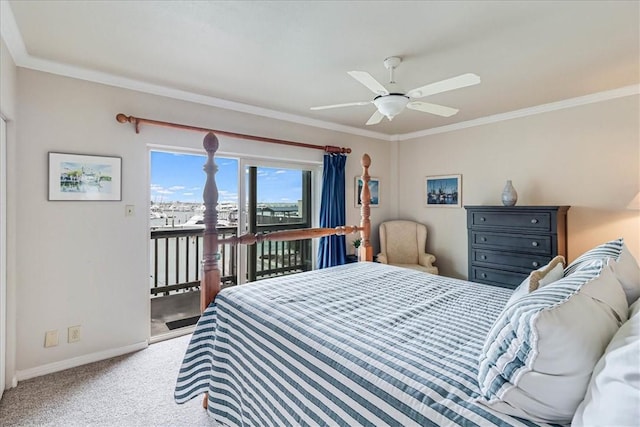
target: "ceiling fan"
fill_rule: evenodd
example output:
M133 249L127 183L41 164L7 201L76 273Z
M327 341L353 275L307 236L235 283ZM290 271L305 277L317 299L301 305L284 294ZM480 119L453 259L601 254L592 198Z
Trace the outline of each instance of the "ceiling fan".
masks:
M454 108L413 100L431 95L481 83L480 77L472 73L464 74L416 88L404 93L398 86L394 79L394 70L401 62L401 58L394 56L384 59L384 65L389 71L390 75L389 82L386 88L365 71L351 71L347 73L377 95L372 101L363 101L312 107L311 110L319 110L352 106L364 106L372 103L378 108L365 124L368 125L378 124L386 116L390 121L406 107L410 109L446 117L456 114L459 110Z

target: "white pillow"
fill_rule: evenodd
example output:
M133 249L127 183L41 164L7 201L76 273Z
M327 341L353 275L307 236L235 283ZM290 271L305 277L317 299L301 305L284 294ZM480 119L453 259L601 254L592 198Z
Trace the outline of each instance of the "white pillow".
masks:
M604 354L595 366L584 400L579 406L573 418L572 426L638 426L640 422L640 301L636 301L631 307L629 319L618 331L613 337Z
M622 238L619 238L599 245L585 252L578 257L565 268L564 275L567 276L579 269L583 265L587 265L593 261L600 259L605 260L608 258L613 258L617 260L621 253L624 242Z
M529 292L529 284L531 276L529 275L523 281L514 291L504 307L507 307L513 304L513 302L528 294Z
M537 421L553 423L569 423L585 394L592 371L611 339L628 315L628 308L624 292L611 267L602 260L597 260L583 266L573 274L522 297L506 308L497 319L486 338L479 362L478 378L480 390L483 397L480 402L496 410L512 415Z
M564 262L564 258L561 256L557 256L545 267L541 269L533 271L530 277L531 277L529 285L529 292L532 292L558 280L563 278Z
M563 277L564 261L564 257L560 256L556 256L546 265L537 270L532 271L528 277L516 288L505 306L508 306L518 299L536 289L557 281ZM535 289L531 289L533 283L535 283Z
M640 268L636 260L630 252L623 239L620 238L595 247L581 255L568 265L564 271L565 277L578 270L583 266L596 259L611 259L615 260L614 271L624 290L626 295L629 306L636 301L640 296Z
M640 296L640 268L637 262L624 243L618 259L613 264L613 269L624 290L627 297L628 304L630 305L637 301Z

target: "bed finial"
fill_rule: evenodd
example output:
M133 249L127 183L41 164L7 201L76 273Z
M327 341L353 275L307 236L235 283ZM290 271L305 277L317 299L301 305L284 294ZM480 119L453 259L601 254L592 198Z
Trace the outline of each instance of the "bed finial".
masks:
M212 152L215 156L215 152L219 149L219 143L218 139L214 133L212 132L208 132L210 133L207 133L204 139L203 144L204 147L207 152Z
M368 171L369 167L371 163L371 159L369 155L365 153L361 158L362 172L362 178L363 184L360 197L361 203L361 221L360 226L362 229L360 233L362 243L359 249L359 261L373 261L373 249L370 242L370 234L371 230L370 217L370 202L371 198L369 186L370 177Z
M218 248L217 217L218 191L215 179L215 174L218 169L214 161L214 157L219 145L218 139L214 133L208 132L203 141L203 146L207 153L207 161L203 168L207 176L203 194L204 208L204 226L205 224L201 284L201 310L204 311L209 304L220 290L220 271L218 265Z
M365 168L367 169L367 173L369 168L371 164L371 160L370 156L366 153L362 155L361 161L361 165Z

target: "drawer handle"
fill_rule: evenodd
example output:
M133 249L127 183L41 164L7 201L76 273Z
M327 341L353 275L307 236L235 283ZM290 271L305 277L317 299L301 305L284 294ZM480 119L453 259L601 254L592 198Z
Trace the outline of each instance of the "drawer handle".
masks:
M540 244L536 241L533 241L532 244L533 247L538 247L539 245Z
M482 273L481 276L482 278L486 278L487 276L487 274L486 273Z
M481 241L484 242L488 241L487 240L487 238L485 237L481 237Z
M533 262L532 263L533 267L538 267L539 265L539 263L535 261Z
M537 224L539 222L538 219L534 218L532 220L531 218L531 223L533 224Z
M482 255L481 258L482 260L486 260L487 258L487 256L486 255Z
M486 221L485 217L481 217L478 219L482 222L485 222Z

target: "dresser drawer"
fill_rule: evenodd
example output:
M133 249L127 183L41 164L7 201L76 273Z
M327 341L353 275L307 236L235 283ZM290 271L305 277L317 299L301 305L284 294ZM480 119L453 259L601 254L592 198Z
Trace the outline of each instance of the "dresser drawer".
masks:
M541 231L546 232L551 231L551 216L549 212L481 212L472 212L470 220L470 227L493 227L502 229L507 228L517 228L526 231Z
M474 264L480 264L489 267L503 268L520 270L523 272L528 272L532 270L540 268L550 262L552 258L550 255L542 255L530 254L532 255L515 254L512 252L499 252L475 249L471 250L471 262Z
M472 266L471 269L471 274L470 281L504 287L514 289L521 284L524 279L529 275L526 273L519 273L480 267Z
M470 231L470 242L473 248L486 249L494 249L506 251L511 251L525 253L551 255L552 249L552 236L547 235L508 234L486 231Z

